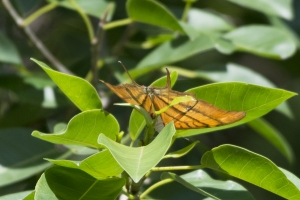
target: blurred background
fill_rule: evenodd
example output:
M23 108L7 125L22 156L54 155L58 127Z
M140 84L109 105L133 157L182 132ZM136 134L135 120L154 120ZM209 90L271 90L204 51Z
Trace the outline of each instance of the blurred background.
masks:
M213 46L207 46L207 41L201 41L196 47L187 45L185 49L179 49L180 45L186 40L187 36L169 27L158 26L136 21L131 22L125 21L129 16L124 0L90 0L59 1L53 0L3 0L0 4L0 196L10 193L33 189L40 175L50 165L41 158L70 158L70 153L67 148L44 142L30 136L33 129L48 133L53 132L56 124L67 122L74 116L80 112L55 85L49 77L30 58L41 60L56 70L81 77L91 82L97 90L103 102L105 109L117 118L123 131L127 131L131 108L114 106L113 103L121 102L98 78L115 85L126 80L123 69L117 61L122 61L140 85L148 85L155 80L165 75L165 67L178 72L179 77L173 89L181 91L213 82L234 81L241 81L271 87L282 88L296 93L300 93L300 56L299 52L300 14L300 1L287 0L283 3L278 0L270 0L271 7L264 7L260 0L254 1L250 4L242 0L201 0L191 3L192 9L184 14L185 7L192 1L172 0L159 0L176 18L187 22L194 31L186 32L191 39L194 33L203 33L215 39ZM161 165L198 165L202 154L207 150L222 144L235 144L267 157L279 166L290 171L300 177L300 167L300 111L299 96L295 96L263 117L261 126L256 123L243 125L229 129L178 140L172 149L179 149L187 145L189 141L200 140L200 145L187 156L181 159L164 161ZM245 183L241 183L251 191L256 199L281 199L277 196ZM178 42L178 46L174 45L172 51L159 52L159 48L173 40ZM255 27L238 37L232 33L242 27ZM105 30L99 26L99 22L103 25L121 21L124 25L115 24ZM265 26L273 28L270 32L255 31L257 26ZM178 186L174 186L158 190L156 198L165 198L162 191ZM180 187L185 197L193 198L189 191ZM173 50L180 54L178 58L171 58ZM274 29L278 37L272 38ZM85 15L91 23L89 27ZM264 41L260 50L260 40ZM84 158L85 154L75 156ZM257 127L267 127L262 130ZM217 174L211 175L219 178Z

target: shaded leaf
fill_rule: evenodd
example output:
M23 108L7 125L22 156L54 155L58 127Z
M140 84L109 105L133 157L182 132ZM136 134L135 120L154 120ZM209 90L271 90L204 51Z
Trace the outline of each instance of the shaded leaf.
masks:
M112 141L102 134L99 137L98 142L103 145L107 147L113 156L123 169L129 174L133 181L137 183L151 168L157 165L160 160L161 160L168 149L170 145L173 136L175 132L174 124L172 122L167 125L164 128L158 135L149 145L141 147L135 148L128 147Z
M263 137L266 139L278 149L287 159L291 164L294 160L294 155L292 150L289 144L281 133L273 126L265 120L263 118L259 118L252 121L248 122L248 124L251 128L257 132Z
M209 168L225 173L253 184L265 189L278 195L288 199L300 199L300 191L292 182L288 180L284 173L273 163L268 159L258 154L252 152L243 148L231 145L222 145L209 151L204 154L201 160L201 164L205 167Z
M269 15L276 15L282 17L286 19L292 19L293 15L292 10L292 0L254 0L250 1L246 0L227 0L232 2L248 8L250 8Z
M80 170L55 166L46 170L45 175L46 180L49 186L58 199L100 199L109 200L114 199L118 196L122 189L125 183L125 179L121 178L113 178L102 180L98 180Z
M50 134L42 133L38 131L34 131L31 136L33 136L46 141L58 144L68 144L84 146L95 148L101 148L101 144L100 146L97 142L98 135L102 133L114 141L116 138L116 136L119 132L119 125L115 118L110 114L102 110L90 110L81 113L77 115L71 119L66 130L62 132L54 133Z
M203 33L193 40L189 40L189 38L185 37L178 37L180 38L165 43L159 46L150 53L139 62L134 70L130 70L132 77L140 76L150 71L158 68L164 65L182 60L187 58L191 56L208 50L213 48L214 44L208 36Z
M174 15L167 10L164 6L157 1L149 0L142 0L144 1L136 0L127 0L126 5L127 12L129 16L132 20L134 20L159 26L171 29L171 30L183 32L183 30Z
M54 164L64 167L79 169L89 174L95 178L98 179L105 179L111 176L116 176L122 173L123 170L115 160L112 156L110 152L107 150L103 150L105 151L99 152L97 153L91 156L90 156L82 161L59 160L48 159L46 159Z
M209 132L228 128L242 124L250 121L254 119L258 118L267 113L286 100L296 95L295 93L280 89L268 88L260 86L255 85L236 82L230 82L226 83L216 83L194 88L187 91L195 94L197 98L207 101L218 107L229 111L233 110L238 111L245 111L247 115L243 119L232 124L227 125L213 128L195 129L177 130L176 137L185 137Z
M293 55L296 49L296 45L293 39L285 32L279 29L270 26L256 25L250 25L248 26L240 27L224 35L224 38L230 40L235 45L237 49L255 54L262 56L269 57L285 59Z
M34 59L31 59L39 65L51 78L64 93L81 111L84 111L94 109L100 109L102 108L102 104L97 92L93 86L90 83L83 79L78 77L69 75L59 72L53 70L49 68L46 64L41 62Z
M65 158L73 154L69 151L65 152L55 147L55 145L39 140L30 136L31 130L27 129L17 128L12 128L10 129L4 129L0 130L0 178L1 176L0 186L4 186L10 184L20 181L37 174L49 167L51 164L43 160L44 157L57 158Z
M15 46L12 41L11 41L1 33L0 34L0 62L2 62L14 64L22 64L22 62L19 54L16 47Z

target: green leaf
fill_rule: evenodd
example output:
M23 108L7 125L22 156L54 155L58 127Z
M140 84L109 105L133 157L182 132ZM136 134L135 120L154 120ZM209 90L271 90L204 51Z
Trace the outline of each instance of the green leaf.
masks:
M290 172L282 168L279 168L285 175L289 180L290 181L298 188L299 191L300 189L300 179L296 176Z
M180 177L173 173L168 173L164 172L161 177L163 179L170 179L170 178L174 180L191 190L201 194L206 197L209 197L213 199L220 200L220 199L215 196L211 194L206 192L200 188L196 187L191 184L190 184Z
M140 61L134 71L130 70L132 77L140 76L150 71L158 68L164 65L183 60L191 56L211 49L214 47L214 43L211 41L210 37L204 34L202 34L193 40L190 41L188 37L178 37L180 38L165 43L159 46L150 53Z
M142 0L144 1L136 0L127 0L126 4L127 12L129 16L132 20L138 21L159 26L170 29L176 31L184 32L174 15L167 10L164 6L157 1L149 0Z
M160 160L161 160L168 149L171 143L172 138L175 132L174 124L171 122L163 128L163 129L153 141L149 145L141 147L135 148L128 147L112 141L102 134L99 137L98 142L103 145L107 147L113 156L122 168L129 174L133 181L137 183L151 168L157 165Z
M248 26L241 27L230 32L224 35L224 38L230 40L235 45L237 49L255 54L262 56L268 57L285 59L291 56L295 53L296 49L296 45L293 39L285 32L279 29L270 26L256 25L250 25Z
M20 181L37 174L49 167L51 164L42 160L44 157L57 158L65 158L71 155L70 151L65 152L55 147L55 145L34 138L30 136L31 131L30 129L14 128L9 129L0 129L0 175L1 179L0 183L0 187Z
M129 130L131 138L134 142L137 139L141 132L144 128L146 124L145 119L138 111L134 109L131 114L129 124ZM161 87L165 86L166 84L167 77L165 76L155 81L151 84L152 86ZM175 83L177 79L178 75L178 74L176 71L172 71L170 75L171 83L171 88Z
M300 192L298 188L293 184L277 166L268 159L260 155L250 151L237 146L229 145L222 145L209 151L204 154L201 160L201 164L205 167L209 168L225 173L258 186L276 194L282 197L289 199L300 199Z
M95 148L102 148L102 146L97 143L97 139L100 133L102 133L114 141L116 138L116 136L119 132L119 125L116 119L110 114L102 110L90 110L81 113L72 118L69 123L67 129L63 132L49 134L38 132L40 131L35 131L31 134L33 136L46 141L58 144L70 144L90 147Z
M251 0L253 1L245 0L227 0L240 5L257 11L270 15L276 15L282 17L286 19L291 19L293 18L292 7L292 0Z
M250 192L248 191L241 185L236 182L229 180L225 181L212 179L204 170L197 170L180 176L182 179L195 187L200 188L208 192L212 193L216 196L221 199L226 199L230 200L234 199L253 200L255 200L254 199Z
M254 130L260 134L260 135L266 139L278 149L287 159L291 164L294 160L294 155L290 145L289 144L281 133L273 126L265 120L263 118L259 118L252 121L248 122L248 125Z
M23 200L34 200L35 192L36 191L32 191L32 192L22 199Z
M52 191L49 186L46 179L45 174L44 172L39 179L35 187L35 190L34 199L43 200L58 200L58 199ZM58 179L58 180L62 177L56 179Z
M191 8L188 13L187 22L189 24L199 31L202 32L208 32L225 31L232 30L234 27L228 22L221 17L213 13L203 10L196 8Z
M49 186L58 199L108 199L106 200L112 199L116 199L125 183L125 178L111 178L103 180L98 180L80 170L67 168L56 166L47 169L45 173L46 180Z
M201 78L209 81L216 82L242 82L254 84L262 86L276 88L276 85L260 74L244 66L239 65L234 63L229 63L225 66L218 66L218 70L212 69L211 71L207 70L202 70L193 71L181 68L173 67L168 67L172 71L177 71L180 75L191 78ZM291 110L288 106L286 102L284 102L274 109L278 111L290 118L293 118L293 114Z
M194 129L178 130L175 137L185 137L209 132L228 128L242 124L250 121L254 119L258 118L267 113L286 100L296 95L295 93L280 89L268 88L265 87L237 82L229 82L227 83L216 83L203 86L191 89L187 91L195 94L197 98L209 102L214 105L222 109L228 110L245 111L246 113L246 117L239 121L228 125L212 128L198 129Z
M1 200L11 200L22 199L27 198L25 197L29 195L33 192L31 191L21 191L23 192L19 192L11 194L5 195L0 197Z
M95 154L81 161L60 160L46 159L54 164L64 167L74 168L75 169L79 169L89 174L95 178L98 179L105 179L111 176L116 176L122 173L123 170L115 160L112 156L110 152L107 150L103 151Z
M97 92L90 83L83 79L78 77L69 75L59 72L53 70L49 68L46 64L41 62L34 59L31 59L39 65L51 78L64 93L81 111L83 111L95 109L100 109L102 108L102 104Z
M163 157L165 158L178 158L183 156L190 152L196 145L197 143L198 145L199 141L196 141L187 146L177 151L169 153L168 154Z
M22 64L22 62L19 54L16 47L15 46L12 41L11 41L6 37L2 34L0 32L0 62L2 62L14 64Z
M115 5L115 3L111 1L107 1L91 0L85 1L87 0L74 0L76 3L85 13L93 16L99 18L103 15L108 6L114 7ZM74 8L70 1L66 0L62 1L56 0L47 0L50 2L55 2L59 4L61 6L70 9L74 10ZM110 15L112 15L114 10L115 9L110 9Z

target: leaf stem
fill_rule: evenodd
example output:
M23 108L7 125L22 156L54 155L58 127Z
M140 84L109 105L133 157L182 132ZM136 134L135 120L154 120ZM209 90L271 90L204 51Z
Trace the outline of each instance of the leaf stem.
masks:
M167 179L160 181L156 183L151 186L145 191L140 195L140 199L142 199L146 197L150 192L159 187L166 184L175 181L172 179Z
M195 166L180 166L164 167L155 167L150 170L153 171L164 171L179 170L190 170L197 169L201 169L204 167L201 165L197 165Z
M129 24L133 22L133 20L129 18L125 18L127 19L117 20L113 22L108 23L103 26L103 29L106 30L118 27L119 26L123 26Z
M45 6L39 9L25 19L24 18L23 25L24 27L28 26L30 24L39 17L44 14L52 10L58 6L58 3L57 2L53 2L53 3L48 4Z
M198 1L196 0L184 0L185 3L186 1L185 6L182 16L181 20L185 22L187 19L188 12L194 2Z
M85 13L77 4L74 0L70 0L68 1L72 4L76 11L77 11L84 21L86 25L88 32L90 41L92 44L94 37L94 32L91 22L89 18Z

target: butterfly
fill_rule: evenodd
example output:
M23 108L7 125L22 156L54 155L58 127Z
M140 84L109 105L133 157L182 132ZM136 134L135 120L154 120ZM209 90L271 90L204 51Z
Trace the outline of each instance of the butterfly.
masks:
M120 62L131 80L133 84L124 84L117 86L112 85L101 80L109 88L122 99L128 103L140 106L146 110L153 117L155 117L155 111L158 111L170 105L173 99L184 96L192 96L193 100L181 102L171 106L164 112L160 114L161 119L164 125L168 124L169 122L174 121L175 129L184 129L207 128L215 127L230 124L240 120L246 116L246 113L242 111L229 111L221 109L201 99L196 99L194 93L176 91L171 89L171 84L170 73L167 68L167 84L163 87L147 86L142 86L136 83L130 75L124 65Z

